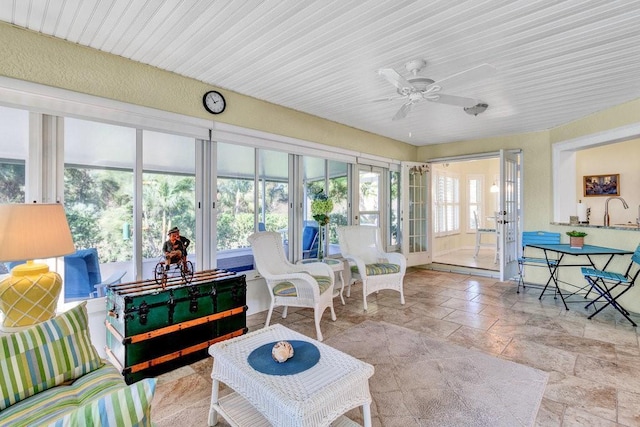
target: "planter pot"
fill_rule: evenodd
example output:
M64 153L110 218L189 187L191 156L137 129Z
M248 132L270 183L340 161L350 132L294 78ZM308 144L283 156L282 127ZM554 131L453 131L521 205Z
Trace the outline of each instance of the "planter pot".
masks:
M570 235L570 247L573 248L582 248L584 245L584 237L571 237Z

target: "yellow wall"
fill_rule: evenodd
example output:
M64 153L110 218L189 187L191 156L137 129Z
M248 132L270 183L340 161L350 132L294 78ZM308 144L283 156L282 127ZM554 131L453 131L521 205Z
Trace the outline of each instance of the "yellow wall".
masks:
M638 159L640 159L640 138L628 141L579 151L576 154L576 173L577 177L576 200L580 200L591 209L590 223L600 225L604 224L604 213L606 196L599 196L583 197L583 177L593 175L620 174L619 188L620 194L628 204L629 208L625 209L620 201L609 201L609 212L610 224L629 223L635 224L639 214L638 209L640 202L640 171Z
M223 89L120 57L43 35L0 22L0 75L153 108L210 120L214 117L202 108L202 96L207 90L218 89L225 95L228 106L224 113L215 117L216 121L328 145L400 160L415 160L417 151L415 146L363 131Z

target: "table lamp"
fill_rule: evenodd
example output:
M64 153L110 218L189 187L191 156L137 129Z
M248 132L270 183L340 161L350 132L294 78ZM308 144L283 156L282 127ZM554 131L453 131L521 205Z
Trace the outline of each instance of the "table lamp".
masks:
M11 270L11 274L0 282L0 310L4 315L3 328L16 328L28 326L42 322L55 316L58 298L62 287L62 279L58 273L49 271L48 265L43 263L35 263L33 259L44 259L62 256L76 251L62 204L1 204L0 209L0 261L26 261L26 263L17 265Z

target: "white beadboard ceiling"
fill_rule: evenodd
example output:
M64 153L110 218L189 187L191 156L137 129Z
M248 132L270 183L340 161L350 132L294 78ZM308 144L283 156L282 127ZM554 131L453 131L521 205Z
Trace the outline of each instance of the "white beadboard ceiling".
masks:
M626 0L485 0L214 0L0 0L0 20L167 70L213 85L418 146L548 129L640 97L640 1ZM466 114L461 107L422 100L403 120L391 120L404 102L400 99L375 103L373 99L396 96L395 87L377 73L379 68L393 68L406 77L405 62L423 57L428 64L421 74L437 81L481 64L491 64L497 71L487 78L442 85L442 93L478 99L490 105L487 111L477 116Z

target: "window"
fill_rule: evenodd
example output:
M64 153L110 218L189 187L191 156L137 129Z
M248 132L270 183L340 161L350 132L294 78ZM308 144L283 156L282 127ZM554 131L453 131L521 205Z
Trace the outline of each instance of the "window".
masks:
M2 107L0 107L0 189L0 203L25 203L25 191L26 163L29 140L29 113L24 110Z
M255 231L256 198L255 194L255 148L224 143L217 143L217 167L218 171L217 184L217 228L216 232L217 242L217 267L235 271L249 270L253 268L253 259L247 237Z
M102 278L108 277L112 272L127 270L130 279L134 278L133 257L133 242L128 235L124 235L128 225L133 224L133 210L134 200L133 187L134 177L133 170L135 153L136 129L81 120L66 118L64 129L64 182L65 208L76 249L96 248L100 265L100 271ZM65 280L65 298L80 296L73 287L75 282Z
M185 236L191 241L188 251L189 259L197 270L195 251L196 246L195 201L195 139L192 138L144 130L143 135L142 216L142 239L143 279L149 279L154 277L153 269L159 260L165 260L162 251L163 244L167 239L168 230L175 226L179 228L181 236ZM127 238L130 232L128 224L124 224L123 236Z
M394 171L389 171L389 191L390 199L389 214L388 241L390 246L396 246L400 244L400 238L399 233L401 228L400 219L400 205L401 201L400 178L400 172Z
M435 233L441 235L453 234L460 231L459 216L459 179L457 175L443 170L434 170L435 178L433 191L434 197L434 223Z
M467 232L474 232L477 228L474 218L474 212L476 213L479 223L484 214L482 209L483 203L483 177L480 175L470 175L467 180L468 208Z

